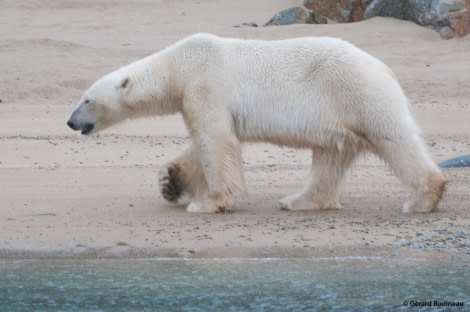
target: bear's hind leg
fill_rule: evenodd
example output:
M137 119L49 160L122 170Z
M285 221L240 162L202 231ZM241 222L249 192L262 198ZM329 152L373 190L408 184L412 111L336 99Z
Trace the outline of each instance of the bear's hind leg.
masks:
M159 183L161 193L165 200L172 203L177 203L184 195L188 195L191 200L202 196L207 193L208 187L201 164L196 146L192 142L191 145L179 156L161 169L159 175Z
M280 208L283 210L302 210L325 209L336 209L340 208L340 190L346 172L349 168L356 157L357 153L354 149L346 150L339 150L335 148L321 149L323 148L313 148L313 154L311 174L310 180L305 188L299 193L284 198L279 201Z
M395 175L399 177L403 183L411 192L411 200L403 205L403 212L429 212L434 210L439 202L445 189L446 179L432 160L424 145L424 143L418 135L412 131L408 131L401 141L395 142L390 140L384 139L376 145L378 155L383 158L390 167Z

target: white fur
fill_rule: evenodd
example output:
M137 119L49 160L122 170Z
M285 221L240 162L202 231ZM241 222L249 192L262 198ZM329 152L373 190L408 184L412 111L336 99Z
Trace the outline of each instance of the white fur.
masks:
M180 41L160 52L122 68L100 79L86 92L70 120L80 130L79 124L93 123L95 132L127 118L182 113L193 142L186 152L166 166L160 174L162 193L169 199L177 188L192 199L187 209L192 212L213 212L230 208L232 194L244 189L244 182L240 146L242 141L260 141L298 148L310 148L313 153L313 165L310 180L301 192L279 201L281 208L294 210L338 208L340 204L340 187L345 173L359 153L370 150L386 161L412 194L411 202L404 205L404 211L431 211L437 205L444 189L445 180L429 156L417 127L410 113L408 101L394 75L388 67L373 57L350 44L339 39L325 37L315 38L302 38L278 41L245 40L221 38L207 34L197 34Z

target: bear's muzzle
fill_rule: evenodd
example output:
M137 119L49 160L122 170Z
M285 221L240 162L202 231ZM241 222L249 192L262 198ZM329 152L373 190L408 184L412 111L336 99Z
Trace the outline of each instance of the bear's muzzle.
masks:
M68 126L72 129L76 131L81 131L81 134L85 135L90 133L93 129L94 128L94 124L92 123L76 123L70 119L67 123Z

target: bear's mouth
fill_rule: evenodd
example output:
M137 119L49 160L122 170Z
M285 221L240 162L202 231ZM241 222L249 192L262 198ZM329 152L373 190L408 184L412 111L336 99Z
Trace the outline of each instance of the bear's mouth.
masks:
M94 126L94 124L90 123L88 123L84 125L82 129L81 134L84 135L88 134L93 130Z

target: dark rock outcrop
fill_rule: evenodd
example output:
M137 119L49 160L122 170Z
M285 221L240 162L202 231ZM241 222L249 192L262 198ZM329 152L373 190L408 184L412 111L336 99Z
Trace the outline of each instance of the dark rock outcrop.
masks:
M445 39L464 36L470 33L470 0L304 0L303 3L306 8L326 17L338 22L354 22L378 16L387 17L393 17L399 19L412 21L419 25L433 28Z
M431 27L440 33L443 38L461 37L470 32L470 1L466 0L397 0L393 1L383 0L374 0L367 8L364 15L364 20L375 16L392 17L399 19L412 21L419 25Z

